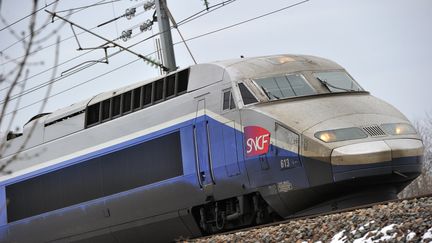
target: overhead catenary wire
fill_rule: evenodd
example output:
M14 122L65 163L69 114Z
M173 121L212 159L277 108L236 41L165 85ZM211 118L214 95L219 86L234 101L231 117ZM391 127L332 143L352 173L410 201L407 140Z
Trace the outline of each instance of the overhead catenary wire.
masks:
M214 5L208 7L208 9L206 8L182 20L177 23L179 26L194 20L207 14L219 9L220 8L228 5L238 0L227 0L225 1L224 1Z
M61 75L49 82L45 82L33 87L32 88L27 90L22 93L17 94L17 95L10 98L10 102L11 101L18 98L36 91L49 85L55 83L68 77L79 72L92 66L97 64L97 62L93 62L85 65L77 69L67 73L66 75ZM127 47L127 48L131 48L137 45L154 37L155 36L151 36L140 41ZM119 51L113 53L107 56L109 58L114 56L122 52L123 52L123 50L119 50ZM107 58L105 57L102 58L97 61L101 61ZM4 103L4 101L3 100L0 104Z
M114 18L106 21L98 25L97 27L100 27L110 23L115 22L120 19L125 17L128 19L135 17L142 14L147 11L151 9L154 4L154 1L149 1L141 3L140 3L126 9L125 13L119 16L115 17L115 13L113 9L114 14ZM138 14L136 14L136 8L140 6L144 6L144 11L143 11Z
M204 12L207 10L202 10L189 16L177 23L177 27L185 24L196 19L212 12L222 7L227 6L231 3L238 0L228 0L217 4L213 5L209 7L210 11ZM31 76L19 82L24 82L28 80L38 76L49 71L58 66L61 66L74 60L78 58L88 54L96 50L90 50L73 58L67 60L61 63L56 66L49 68ZM155 37L159 35L164 32L159 32L154 34L147 38L137 43L138 44ZM39 89L39 87L45 87L43 82L42 84L29 88L28 90L32 90L29 93L33 92ZM74 35L67 38L60 41L60 42L68 40L74 38ZM143 33L144 32L139 32L130 38L134 38ZM84 31L76 34L79 35L86 32ZM50 45L43 49L56 45L54 44ZM9 87L4 88L0 89L1 92ZM119 37L113 40L113 42L121 38ZM12 97L13 99L17 97L22 94L17 94L16 97ZM94 27L89 30L93 30L98 27ZM130 48L136 45L132 45L127 47ZM114 55L118 54L120 52L116 52ZM97 63L93 63L94 64L87 67L92 66ZM198 16L201 12L202 14ZM27 94L27 89L25 93ZM173 28L175 27L171 27L171 29ZM111 57L111 55L108 56Z
M2 53L19 43L20 43L26 39L30 36L30 32L29 34L14 42L8 46L4 48L0 51ZM68 14L63 17L68 17L72 15L82 11L86 9L91 8L89 7L85 8L79 9ZM35 33L37 33L44 29L46 27L52 23L47 23L35 30ZM102 0L96 3L91 6L92 7L102 5L100 4L104 2L107 0ZM16 58L13 59L15 60L21 58L23 56ZM2 63L2 65L3 65L10 62L5 62L7 63ZM53 44L49 46L53 46L56 44Z
M95 48L87 51L74 57L67 60L54 66L44 70L29 77L20 81L19 83L21 83L29 80L33 78L41 75L59 66L61 66L79 58L88 54L98 49ZM23 95L26 95L46 86L47 82L45 82L38 85L32 87L28 89L23 92L11 97L11 101ZM127 47L127 48L131 48L158 35L160 33L157 33L134 44ZM91 63L81 68L77 71L78 72L94 65L98 63L96 61L95 63ZM116 55L122 52L124 50L121 50L107 56L108 58ZM105 57L98 60L99 62L103 60L107 58ZM1 89L0 90L1 91L2 91L10 87L6 87ZM86 32L84 32L84 31L77 34L78 35ZM73 34L69 39L74 38ZM4 103L0 100L0 104ZM90 29L91 30L94 28Z
M71 11L85 9L92 7L108 4L113 3L120 1L122 0L111 0L113 1L105 2L100 2L93 4L80 7L67 9L63 10L56 11L56 13L68 12Z
M219 9L220 8L228 5L238 0L228 0L217 4L210 6L208 11L205 9L198 12L184 19L177 23L177 26L180 26L196 19L212 12ZM48 48L55 46L55 43L48 45L38 49L30 53L32 55L41 51ZM1 65L3 65L16 61L24 56L19 56L21 57L11 58L7 61L2 62ZM107 3L100 3L105 1L107 0L103 0L95 4L86 6L87 8L90 7L105 4ZM60 43L68 40L74 38L74 34L62 40L61 39ZM20 42L18 40L17 42L6 48L1 51L0 52L1 53L2 53L13 45L14 45ZM139 24L138 24L128 29L133 29L137 28L141 25ZM134 35L130 38L134 38L142 33L139 33ZM134 15L137 16L142 14L146 11L144 11ZM80 35L86 32L84 31L77 33L77 35ZM133 7L136 7L144 4L140 3ZM93 30L97 28L98 27L94 27L89 30ZM80 9L79 11L85 10L80 8L76 8L76 9ZM119 37L115 40L121 39L121 37ZM1 91L7 88L2 88L4 89L0 89L0 91ZM35 76L32 76L28 78L30 79ZM64 11L60 11L61 12L68 11L66 10L62 10ZM114 0L117 1L121 1L119 0ZM58 14L60 12L58 11L57 11ZM71 13L75 14L76 12Z
M238 0L227 0L208 7L208 10L207 8L197 12L190 16L180 21L172 26L171 25L171 29L172 29L185 24L201 17L221 8L230 4ZM140 28L143 23L140 23L128 28L127 30L133 30L137 28ZM143 32L136 34L129 38L131 39L137 36L142 33ZM148 20L150 25L154 23L153 19L152 21ZM145 12L145 11L137 14L134 16L137 16ZM121 35L115 40L122 39ZM120 16L116 18L120 18L123 16ZM162 35L163 32L158 33Z
M128 52L138 57L139 57L148 62L151 64L158 66L161 68L166 69L166 67L162 64L156 62L140 54L133 51L128 48L118 44L102 36L91 31L60 16L55 13L45 10L45 11L49 13L54 17L52 18L56 17L65 21L76 27L85 31L105 41L110 44L115 45L113 46L118 47L124 51Z
M115 24L116 31L117 37L119 35L119 31L117 21ZM114 5L114 3L110 4L112 5L113 16L115 16L116 15Z
M283 11L288 9L305 3L311 1L309 0L303 0L305 1L298 2L294 4L275 10L249 19L242 21L236 23L231 25L227 26L211 31L204 33L188 39L186 39L186 41L190 41L196 39L209 35L225 30L244 24L270 15ZM174 44L178 44L183 42L178 42Z
M228 26L224 27L211 31L195 36L185 40L185 41L189 41L206 36L212 34L243 24L263 17L282 11L310 1L311 0L306 0L281 8L256 17L245 20ZM11 100L15 99L22 96L36 91L37 90L47 86L47 83L41 83L43 84L37 86L30 90L25 90L27 91L22 94L18 94L17 96L11 97ZM61 77L55 80L55 82L56 82L71 75L76 73L96 64L97 63L91 63L87 65L66 76ZM157 33L136 43L132 45L127 47L128 48L132 48L132 47L150 39L160 34L161 33ZM121 50L109 55L108 57L111 57L118 54L123 51L121 51ZM180 41L175 43L173 44L176 45L184 42Z
M96 50L91 50L87 52L74 57L54 66L44 70L20 81L17 83L19 84L33 78L38 76L57 67L67 63L80 57L90 53L91 52ZM41 51L48 48L56 45L56 43L54 43L47 46L37 49L36 50L29 53L29 55L32 55ZM66 41L84 33L86 33L87 32L83 31L76 34L77 35L72 35L64 39L60 40L59 44L60 43ZM25 56L21 56L13 59L9 59L7 62L3 62L2 65L4 68L4 65L8 63L17 61L17 60L22 58ZM69 16L80 11L84 10L84 8L82 8L74 12L70 13L64 17ZM87 7L99 5L106 0L102 0L97 3L92 5L88 5ZM5 87L0 89L0 92L9 88L11 87ZM94 27L89 30L93 30L98 27ZM45 26L40 27L37 31L44 27ZM117 0L115 1L119 1L121 0ZM3 52L0 52L1 53L3 54Z
M88 54L98 49L95 49L97 48L90 50L89 50L85 52L67 60L52 67L46 69L20 81L17 83L22 83L47 72L59 66L61 66L79 58ZM60 43L71 39L84 33L86 33L87 32L83 31L76 34L77 35L72 35L64 39L60 40ZM32 55L42 50L56 45L56 43L54 43L29 53ZM23 57L23 56L13 59L11 59L7 62L15 61ZM5 87L0 89L0 92L9 88L10 87ZM93 30L97 28L98 27L94 27L88 30ZM138 36L138 34L132 37L132 38ZM4 64L6 64L7 63L2 63L4 69ZM3 58L3 53L0 53L2 56ZM114 41L118 39L120 38L116 38Z
M56 93L51 95L45 98L48 99L50 99L56 96L64 93L78 87L95 80L106 75L118 70L134 63L140 60L141 60L141 58L137 58L137 59L131 61L118 67L113 69L109 71L96 76L85 81L68 88ZM30 107L44 101L45 99L41 99L32 103L19 108L15 110L5 114L5 116L12 114L14 112Z
M173 26L177 31L182 40L194 63L195 64L197 64L197 62L192 53L182 34L179 29L178 25L175 20L168 7L166 7L167 14L171 20L173 24ZM208 6L207 7L208 9Z
M180 26L216 10L220 8L228 5L238 0L228 0L223 2L210 6L208 11L205 9L198 12L184 19L177 23L178 26ZM110 2L102 3L107 0L103 0L94 4L67 10L57 11L57 13L72 10L79 10L70 14L66 15L67 16L71 15L88 8L105 4L113 2L120 1L121 0L114 0ZM55 46L56 43L52 43L52 44L42 47L29 53L32 55L48 48ZM9 60L1 62L1 66L18 60L24 56L20 56L15 58L8 58ZM10 48L23 40L29 36L26 36L19 40L13 43L9 46L0 51L1 54L6 50ZM69 40L75 37L72 35L64 39L60 40L60 43ZM139 24L128 29L133 29L137 28L141 25ZM144 11L134 15L137 16L142 14L146 11ZM77 35L80 35L86 32L83 31L78 33ZM136 7L144 4L140 3L133 7ZM43 28L49 24L43 26L36 31L38 31ZM131 37L133 38L139 35L139 33ZM89 30L93 30L98 27L94 27ZM0 90L1 91L6 88L0 89ZM120 37L116 38L120 40Z
M40 75L49 71L56 67L61 66L72 61L88 54L91 52L95 51L97 49L93 49L78 55L65 61L54 66L46 69L42 71L20 81L17 83L22 83ZM67 40L74 38L74 35L73 35L69 37L60 41L60 43ZM0 88L0 92L4 90L9 88L10 87L5 87L1 89ZM86 32L83 31L78 33L77 32L77 36ZM56 43L53 43L53 44L46 47L47 48L56 45ZM30 56L31 55L36 52L30 52ZM90 29L91 30L94 28ZM20 58L22 58L21 56Z
M0 29L0 32L18 23L42 10L43 10L48 7L54 4L60 0L54 0L52 3L44 5L44 6L29 14L19 19Z
M237 23L224 27L211 31L195 36L185 40L186 41L188 41L200 38L209 35L228 29L242 24L250 22L254 20L262 18L269 15L274 14L305 3L311 1L309 0L303 0L305 1L298 2L282 8L266 13ZM58 95L59 93L63 93L72 89L80 86L84 84L92 81L96 79L92 79L78 84L66 90L61 91L53 95L54 96ZM157 33L130 46L127 48L130 48L135 45L137 45L141 43L158 35L160 33ZM18 110L20 110L24 109L41 102L42 101L37 101L27 105L19 108ZM184 42L180 41L175 43L173 44L175 45L180 44ZM152 55L153 54L157 52L154 52L147 55L146 56ZM104 74L98 75L98 77L102 75L102 76L107 73L102 73ZM10 114L14 111L12 111L6 114L6 115ZM116 54L120 53L122 51L118 51ZM122 67L118 67L116 70L120 69ZM108 71L112 73L113 70ZM58 80L53 81L57 83ZM140 59L138 59L133 61L132 62L136 61ZM91 64L89 65L93 65L95 64Z

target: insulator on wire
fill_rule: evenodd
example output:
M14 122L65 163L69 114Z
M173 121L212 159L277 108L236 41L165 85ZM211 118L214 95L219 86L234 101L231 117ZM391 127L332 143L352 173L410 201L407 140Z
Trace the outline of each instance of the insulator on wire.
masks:
M147 21L140 25L140 31L142 32L147 31L152 29L153 21L149 20L147 20Z
M125 13L125 17L129 20L133 17L134 17L136 12L136 8L131 8L129 9L130 8L126 9Z
M147 61L146 59L145 62L146 63L151 66L153 67L154 65L153 61L149 56Z
M143 6L145 11L151 10L151 9L155 8L155 1L153 0L154 1L149 1L145 2Z
M131 38L132 34L132 30L124 30L126 31L122 31L122 35L119 37L125 42L129 39Z

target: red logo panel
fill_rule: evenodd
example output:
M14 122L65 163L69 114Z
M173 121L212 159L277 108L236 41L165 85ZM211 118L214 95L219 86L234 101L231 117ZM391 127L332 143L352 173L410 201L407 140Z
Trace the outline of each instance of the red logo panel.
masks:
M246 126L248 127L244 127L245 141L246 147L246 157L251 157L267 153L269 148L270 140L270 132L263 128L258 126Z

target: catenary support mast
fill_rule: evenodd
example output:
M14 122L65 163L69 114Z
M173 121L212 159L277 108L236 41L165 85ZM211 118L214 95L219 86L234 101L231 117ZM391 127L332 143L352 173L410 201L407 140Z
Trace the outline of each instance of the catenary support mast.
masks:
M162 48L163 58L163 65L168 68L167 72L171 72L176 70L177 68L175 60L175 56L173 47L173 43L171 34L171 30L168 16L166 8L167 7L166 0L155 0L157 17L157 20L159 28Z

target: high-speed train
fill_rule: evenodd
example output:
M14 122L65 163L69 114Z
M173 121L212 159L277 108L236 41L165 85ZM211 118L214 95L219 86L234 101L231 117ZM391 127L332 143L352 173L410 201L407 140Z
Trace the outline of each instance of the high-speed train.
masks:
M0 242L167 242L183 238L191 238L293 216L333 210L392 198L420 174L423 146L421 139L405 116L392 106L366 92L341 66L329 60L313 56L293 55L276 55L252 58L246 58L196 65L153 79L101 94L51 113L36 116L25 125L22 134L9 133L3 142L7 144L0 165L15 157L17 158L4 169L11 172L0 177Z

